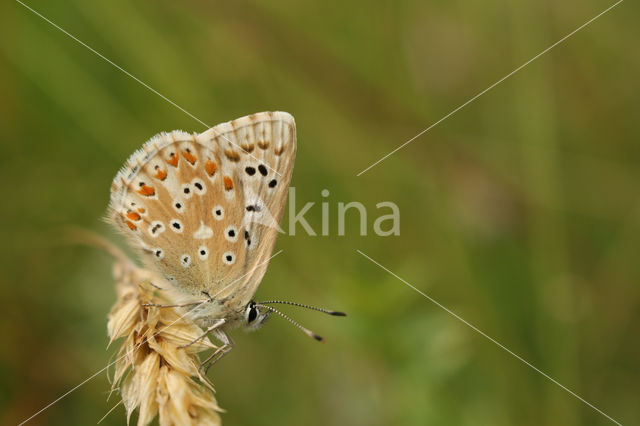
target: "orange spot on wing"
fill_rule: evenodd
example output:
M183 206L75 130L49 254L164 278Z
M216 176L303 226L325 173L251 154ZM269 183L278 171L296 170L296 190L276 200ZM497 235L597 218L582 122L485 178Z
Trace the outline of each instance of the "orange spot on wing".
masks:
M214 175L217 169L217 165L216 163L211 161L207 161L205 164L205 169L208 175L211 177Z
M126 214L126 216L127 218L133 221L138 221L142 218L141 217L138 213L134 212L130 212Z
M179 166L178 165L178 161L179 159L177 155L174 154L170 156L170 157L167 161L169 164L175 167Z
M167 176L167 172L164 170L160 169L159 168L154 176L154 177L160 180L165 180Z
M137 229L136 225L129 221L125 221L125 222L129 228L129 229L133 231L137 230Z
M137 209L139 213L143 214L147 211L143 208L139 208Z
M228 191L233 189L233 182L231 178L227 176L225 176L224 179L224 184L225 190L227 190Z
M182 154L185 159L192 165L194 165L196 161L196 157L192 154L191 153L186 151L182 151Z
M143 185L137 192L142 195L147 196L152 196L155 194L155 190L154 188L147 185Z

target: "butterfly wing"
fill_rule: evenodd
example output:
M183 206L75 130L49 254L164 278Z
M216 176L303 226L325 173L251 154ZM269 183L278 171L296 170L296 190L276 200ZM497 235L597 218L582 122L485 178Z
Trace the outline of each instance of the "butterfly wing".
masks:
M134 153L116 176L111 187L110 219L142 252L145 263L157 269L182 292L196 296L206 293L218 300L244 307L253 296L266 270L276 239L290 181L296 152L296 133L294 117L284 112L263 112L218 125L200 134L191 135L176 131L155 136Z

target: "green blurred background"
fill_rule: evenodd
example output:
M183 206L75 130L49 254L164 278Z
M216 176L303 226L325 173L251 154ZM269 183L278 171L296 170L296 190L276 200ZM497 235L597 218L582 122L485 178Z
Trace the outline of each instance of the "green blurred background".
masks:
M256 334L235 333L236 349L210 372L226 425L605 425L611 422L360 255L358 248L625 425L640 423L640 286L640 201L639 6L628 0L364 175L355 174L612 4L604 1L543 1L369 2L253 1L31 1L29 5L210 125L266 109L292 112L298 124L298 154L293 177L297 203L316 202L306 218L319 231L322 200L329 203L331 236L282 235L276 245L285 252L272 261L257 298L281 298L348 311L346 319L285 310L328 340L318 345L276 317ZM108 202L110 181L125 159L149 137L164 130L203 131L199 124L14 1L2 5L0 186L2 190L0 305L0 424L17 424L107 364L113 349L106 350L106 315L115 299L108 258L97 250L60 246L54 232L67 225L81 225L125 245L101 220ZM34 419L30 424L95 424L117 400L106 401L109 382L104 372ZM378 201L393 201L402 209L400 237L359 236L357 215L349 216L346 236L336 236L337 202L360 201L368 208L370 235ZM121 406L102 423L109 426L125 423Z

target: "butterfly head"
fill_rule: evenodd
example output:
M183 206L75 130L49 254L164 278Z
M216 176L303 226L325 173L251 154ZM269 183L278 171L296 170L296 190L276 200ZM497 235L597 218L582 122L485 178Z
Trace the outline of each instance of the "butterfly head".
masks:
M265 307L257 305L255 301L250 301L247 305L245 309L244 316L245 323L244 325L246 330L253 331L258 329L266 322L270 315L272 311Z
M345 312L333 311L308 305L285 301L277 301L266 301L257 303L253 300L246 305L244 316L245 322L245 328L249 330L255 330L261 326L268 318L272 312L285 319L298 328L310 337L323 343L324 339L298 323L282 312L268 305L273 304L286 304L318 311L335 316L346 316Z

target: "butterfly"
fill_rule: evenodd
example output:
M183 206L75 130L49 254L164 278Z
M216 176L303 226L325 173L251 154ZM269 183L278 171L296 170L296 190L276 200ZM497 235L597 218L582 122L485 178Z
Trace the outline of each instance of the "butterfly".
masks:
M240 326L250 329L259 328L272 313L277 313L317 340L321 338L268 304L283 303L312 309L338 316L343 313L290 302L278 301L254 302L253 297L266 271L275 244L292 174L296 152L296 127L294 117L285 112L262 112L217 125L200 134L175 131L156 135L130 156L113 180L108 215L109 221L126 236L133 247L137 248L144 263L150 268L159 272L173 287L177 304L168 306L191 307L185 315L206 330L201 338L212 332L223 344L204 364L211 365L227 353L234 345L227 332Z

